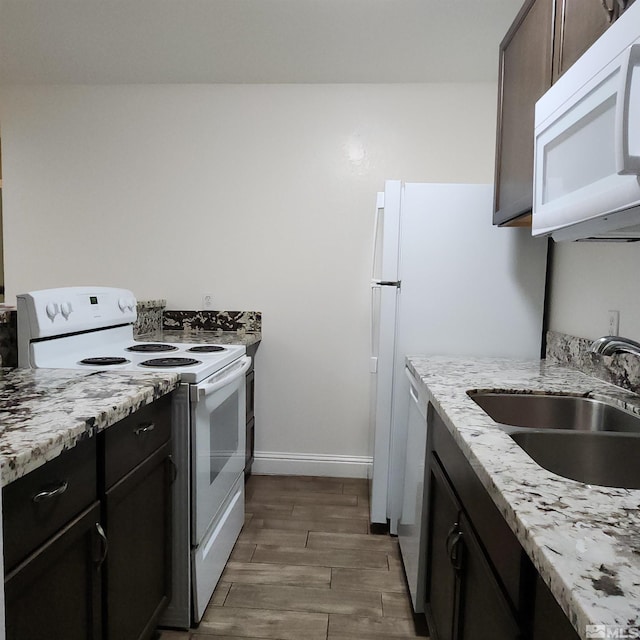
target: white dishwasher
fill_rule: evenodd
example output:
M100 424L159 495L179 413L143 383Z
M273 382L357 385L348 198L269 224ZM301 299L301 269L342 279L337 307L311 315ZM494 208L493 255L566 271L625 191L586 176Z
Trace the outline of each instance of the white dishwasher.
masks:
M427 401L419 391L418 383L408 368L404 369L409 381L409 390L410 398L407 422L407 441L402 511L398 526L398 538L403 562L414 611L418 613L423 612L425 595L426 543L426 525L423 521L427 492L425 488L425 465L427 441Z

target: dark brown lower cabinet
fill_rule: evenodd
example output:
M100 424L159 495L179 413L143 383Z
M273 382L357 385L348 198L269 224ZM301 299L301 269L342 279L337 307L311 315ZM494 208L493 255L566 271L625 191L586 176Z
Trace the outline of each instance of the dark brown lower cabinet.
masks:
M429 499L431 515L430 521L428 555L428 603L426 609L428 624L431 634L439 640L452 640L457 637L456 622L460 590L460 572L454 565L452 558L452 538L459 530L460 509L458 502L440 468L438 463L431 465L429 482L430 492Z
M462 557L458 560L462 568L464 577L461 590L459 619L461 628L460 638L464 640L513 640L520 637L520 630L513 613L494 576L484 552L467 518L462 514L460 525L461 544L462 548L460 552Z
M5 571L6 640L147 640L154 635L157 620L170 599L171 573L171 485L175 477L175 468L171 459L171 397L165 396L132 414L96 437L88 438L49 462L3 488L3 528Z
M96 502L69 523L6 576L5 581L6 640L97 640L101 638L101 579L99 565L105 549L104 544L96 526L100 521L100 505Z
M519 627L494 576L481 546L436 458L431 465L429 482L430 490L431 518L429 536L428 604L425 608L430 631L434 640L515 640L519 635Z
M173 467L170 455L170 445L166 443L106 491L103 503L105 530L110 545L105 566L106 598L105 635L106 640L145 640L153 635L159 617L170 600L171 572L171 485L173 478Z
M429 420L428 441L428 468L425 480L427 488L427 582L425 611L432 640L578 640L578 635L543 581L441 418L431 404L428 409Z

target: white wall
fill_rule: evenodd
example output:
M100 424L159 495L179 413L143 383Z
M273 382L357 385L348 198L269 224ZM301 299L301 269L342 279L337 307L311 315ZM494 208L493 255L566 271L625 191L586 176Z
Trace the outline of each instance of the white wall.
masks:
M554 248L549 315L549 329L581 337L592 339L608 334L608 310L618 310L620 314L619 334L640 341L640 299L638 281L640 270L640 243L556 243Z
M496 85L192 85L4 87L0 102L3 150L5 261L8 302L25 290L87 283L130 287L140 299L166 297L170 308L199 308L202 294L212 292L216 308L262 310L264 339L257 357L257 450L331 456L368 456L369 264L376 193L388 177L412 181L492 182Z

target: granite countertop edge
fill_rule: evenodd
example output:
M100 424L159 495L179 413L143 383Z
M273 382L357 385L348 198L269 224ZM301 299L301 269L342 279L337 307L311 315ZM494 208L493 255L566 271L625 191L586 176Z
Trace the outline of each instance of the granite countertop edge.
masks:
M175 389L179 382L179 375L174 373L82 372L74 370L20 369L0 369L0 476L2 488L56 457L79 442L106 429L140 408Z
M537 465L466 393L472 389L538 392L550 394L567 393L605 398L630 411L640 414L640 396L566 367L541 361L520 361L503 359L408 356L407 365L416 378L422 382L421 391L434 406L543 579L549 587L581 638L587 639L586 625L610 625L624 628L640 626L640 491L588 485L561 477Z
M111 426L140 408L176 388L179 382L178 373L96 372L54 369L0 369L0 483L3 487L58 456L65 450ZM238 344L250 347L261 342L261 332L238 331L165 330L135 336L137 341L161 341L168 342Z

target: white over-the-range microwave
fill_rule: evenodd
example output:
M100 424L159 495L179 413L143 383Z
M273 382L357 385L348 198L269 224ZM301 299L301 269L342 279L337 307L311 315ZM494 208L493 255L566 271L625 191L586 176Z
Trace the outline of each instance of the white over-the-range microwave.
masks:
M556 241L593 239L640 240L640 1L630 7L536 103L535 116L533 222L532 235L551 235Z

